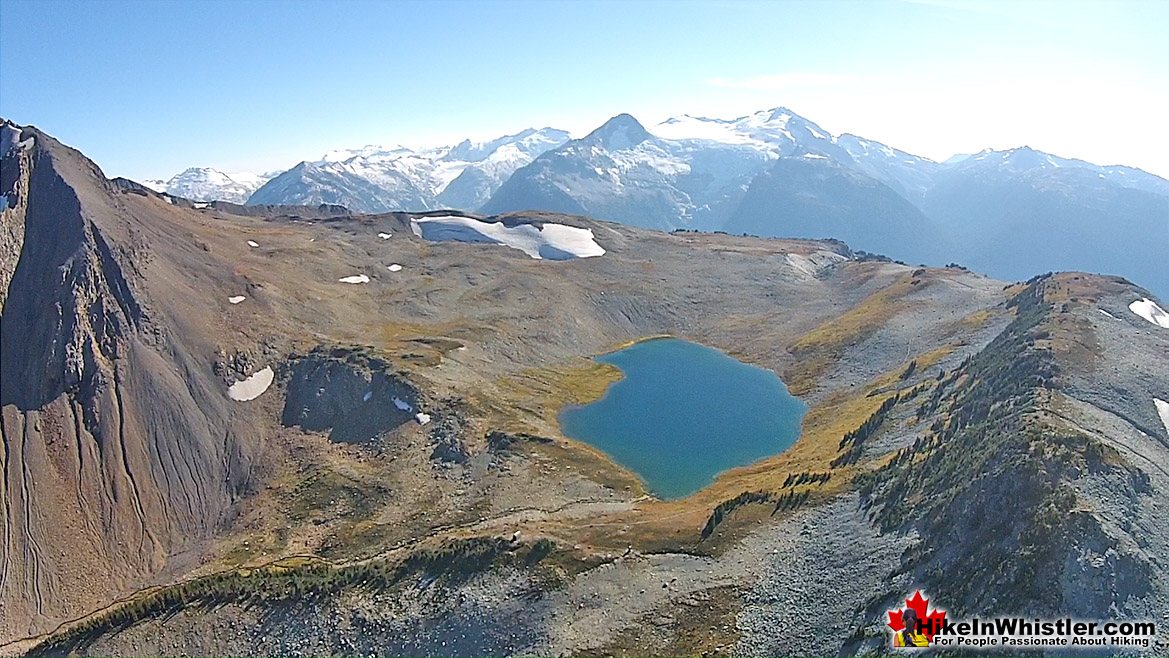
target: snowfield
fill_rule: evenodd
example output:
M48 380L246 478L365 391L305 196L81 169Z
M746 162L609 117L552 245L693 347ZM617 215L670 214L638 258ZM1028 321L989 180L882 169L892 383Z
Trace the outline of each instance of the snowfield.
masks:
M1160 418L1166 429L1167 433L1169 433L1169 402L1154 398L1154 404Z
M232 384L228 389L228 396L237 401L248 401L256 398L266 391L274 380L274 373L271 367L265 367L244 380Z
M412 232L428 241L454 241L472 243L500 244L522 251L533 259L566 260L599 256L607 252L596 242L593 230L552 223L544 223L542 229L528 223L509 227L500 222L487 222L461 216L442 216L415 219L411 221Z
M1132 302L1128 307L1132 312L1150 322L1164 328L1169 328L1169 313L1167 313L1151 300L1144 298L1144 299Z

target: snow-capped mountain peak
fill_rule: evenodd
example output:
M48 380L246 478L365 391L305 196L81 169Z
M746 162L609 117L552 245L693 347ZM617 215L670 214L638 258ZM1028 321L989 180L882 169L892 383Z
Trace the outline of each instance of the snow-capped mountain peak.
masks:
M625 112L611 118L587 136L582 141L599 145L610 151L627 149L637 145L650 138L650 134L636 119Z
M449 149L444 159L456 161L477 162L499 157L500 149L538 155L567 141L571 137L566 131L546 127L539 129L528 128L518 133L483 142L464 141Z
M176 175L167 181L157 179L147 180L144 184L157 191L197 201L212 201L219 200L237 203L244 203L252 193L266 182L269 177L248 172L227 173L210 167L191 167Z
M1122 187L1136 189L1163 195L1169 195L1169 181L1135 168L1117 165L1100 166L1083 160L1057 156L1025 146L1004 150L987 149L954 163L954 167L961 170L972 170L995 171L1009 176L1074 175L1070 173L1057 174L1056 170L1080 170L1094 173L1098 178Z
M444 207L473 209L482 204L506 178L544 152L569 140L568 132L551 128L530 129L484 142L463 141L455 145L415 149L398 145L388 147L375 145L330 151L319 159L285 172L256 191L248 202L274 204L340 204L360 212L383 212L393 210L423 210Z
M685 114L665 120L654 127L652 132L659 137L672 140L700 140L731 144L751 146L776 156L793 152L797 144L814 151L832 148L833 139L830 133L786 108L778 107L727 120L693 116Z
M396 158L413 153L412 149L399 145L388 146L374 145L367 145L361 148L351 149L339 149L330 151L314 163L321 164L333 162L344 162L357 157L365 158L380 157Z

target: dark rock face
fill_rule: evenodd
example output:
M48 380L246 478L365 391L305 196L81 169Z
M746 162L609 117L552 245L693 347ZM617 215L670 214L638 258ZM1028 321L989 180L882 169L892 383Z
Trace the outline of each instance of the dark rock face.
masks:
M386 363L351 352L318 350L292 362L288 374L287 394L282 415L282 423L287 426L298 426L307 431L329 431L329 440L345 443L366 444L408 422L412 422L418 410L418 393L406 380L396 375Z
M430 437L435 446L430 457L439 461L465 464L470 458L471 454L466 442L467 429L464 419L466 412L463 404L456 400L444 400L436 410L432 413Z
M357 350L318 348L307 355L293 359L286 369L287 391L281 421L286 426L297 426L308 432L328 432L329 439L335 442L373 446L378 439L406 424L417 422L416 414L425 413L428 418L428 435L434 446L432 458L443 462L466 463L471 455L465 440L464 411L459 400L442 400L432 405L426 403L417 388L391 368L388 363Z
M652 137L635 118L625 112L610 119L587 136L581 141L587 144L596 144L608 150L626 149L637 145Z

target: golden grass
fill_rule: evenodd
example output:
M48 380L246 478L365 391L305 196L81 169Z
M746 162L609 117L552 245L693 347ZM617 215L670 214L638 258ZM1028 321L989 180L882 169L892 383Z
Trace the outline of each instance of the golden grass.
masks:
M576 472L603 486L630 497L639 497L647 495L644 485L636 475L617 464L608 456L601 451L585 443L569 439L564 439L549 443L531 443L527 444L529 450L551 460L564 472Z
M959 325L963 328L969 330L976 330L985 326L992 316L990 309L980 309L969 314L959 321Z
M499 381L499 387L509 402L514 402L517 408L536 414L551 426L556 426L558 413L567 404L585 404L600 398L609 386L624 376L617 366L579 357L566 365L534 368L528 368L515 375L506 376Z
M559 429L558 414L567 405L582 405L599 399L611 384L623 378L623 373L615 366L590 359L578 358L565 365L524 369L520 373L501 378L497 387L503 399L476 398L477 405L487 413L491 428L512 432L548 433L560 439L551 443L528 443L526 448L616 491L638 496L645 494L643 485L637 477L614 462L600 450L581 442L561 437Z
M837 349L857 341L886 323L890 318L898 312L904 303L901 298L914 290L913 277L907 273L888 286L871 294L843 315L828 321L810 331L793 343L790 349L793 353L797 353Z
M838 359L846 348L859 342L885 324L909 304L902 298L922 286L930 285L930 276L915 277L910 273L905 273L891 284L869 295L846 313L822 324L803 335L790 346L789 350L797 359L796 363L784 371L783 378L789 389L794 395L803 395L812 391L819 376Z
M868 383L865 388L866 395L875 391L883 391L899 385L903 374L909 364L909 360L896 368L880 375ZM911 357L910 361L916 361L916 378L953 351L955 345L947 344L925 353ZM907 385L901 385L900 388L912 388Z

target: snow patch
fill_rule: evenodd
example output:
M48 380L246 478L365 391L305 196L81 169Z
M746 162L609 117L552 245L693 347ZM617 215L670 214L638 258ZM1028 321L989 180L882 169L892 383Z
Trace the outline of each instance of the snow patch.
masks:
M544 223L541 229L531 224L521 224L509 227L502 222L487 222L461 216L443 216L411 219L411 230L418 236L431 241L454 241L472 243L500 244L522 251L534 259L566 260L599 256L607 253L595 240L592 230L553 223Z
M260 245L254 241L248 239L247 243L250 247L254 248L258 248Z
M420 412L415 414L415 418L420 425L424 425L428 424L431 420L431 415L424 413Z
M411 405L397 397L393 397L393 402L396 407L400 410L405 411L412 411Z
M1113 319L1117 319L1112 314L1107 311L1103 309L1097 309L1099 312L1108 317Z
M367 391L363 396L363 402L367 402L372 398L373 392L371 391Z
M266 391L274 380L274 373L271 367L265 367L244 380L232 384L228 389L228 394L234 401L248 401L256 398Z
M1169 328L1169 313L1167 313L1151 300L1144 298L1144 299L1132 302L1128 307L1132 312L1152 323L1164 328Z
M233 304L238 304L245 300L247 297L240 295L236 296L232 296L228 298L229 303Z
M392 236L392 234L381 232L382 233L378 233L378 237L384 240L390 239Z
M367 275L363 274L355 275L343 277L337 280L340 282L351 284L362 284L367 283L371 280Z
M173 201L172 200L169 196L164 195L160 197L167 203L173 205Z
M387 269L392 272L397 272L402 270L402 266L399 264L394 263L396 264L393 264L389 265Z
M1167 432L1169 432L1169 402L1154 398L1154 404L1161 420L1165 427Z
M203 209L207 208L209 204L205 202L193 202L192 206L196 209Z

